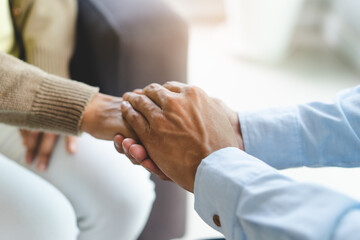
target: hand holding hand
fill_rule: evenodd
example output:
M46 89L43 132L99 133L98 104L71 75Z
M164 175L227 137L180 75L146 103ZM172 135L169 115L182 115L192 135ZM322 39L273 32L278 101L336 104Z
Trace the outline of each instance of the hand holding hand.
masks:
M119 153L125 154L133 163L137 165L141 165L145 168L150 172L157 175L164 180L171 180L162 172L160 170L152 160L150 159L146 150L143 146L139 144L133 139L129 138L125 138L121 135L117 135L114 139L115 147ZM244 146L242 136L242 134L237 112L230 109L227 105L223 103L220 99L212 98L215 103L216 104L223 109L228 119L232 126L240 149L244 151ZM136 90L135 93L142 94L142 90Z
M229 121L221 108L200 89L182 84L173 82L161 86L157 84L151 84L142 91L144 95L133 93L128 93L124 95L124 100L129 102L123 102L122 107L123 116L139 137L140 141L148 151L149 155L162 172L178 184L187 190L193 191L195 176L197 168L203 158L215 151L227 147L237 147L237 142L232 128Z
M93 98L86 108L84 112L82 121L81 126L81 130L84 131L97 138L105 140L112 140L118 134L135 139L138 139L131 129L123 119L121 111L121 106L122 98L114 97L105 94L97 93Z

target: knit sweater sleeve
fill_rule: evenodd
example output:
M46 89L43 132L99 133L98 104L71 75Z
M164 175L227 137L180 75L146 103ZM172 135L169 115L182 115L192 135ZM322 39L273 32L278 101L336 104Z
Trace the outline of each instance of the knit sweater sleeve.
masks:
M68 134L78 134L80 131L80 124L84 110L91 99L98 89L84 84L48 74L39 69L6 54L0 53L0 122L21 127Z
M15 16L15 22L22 40L25 61L49 73L69 79L69 64L73 53L75 40L77 9L77 0L35 0L30 4L26 1L14 1L13 6L22 9L21 15Z

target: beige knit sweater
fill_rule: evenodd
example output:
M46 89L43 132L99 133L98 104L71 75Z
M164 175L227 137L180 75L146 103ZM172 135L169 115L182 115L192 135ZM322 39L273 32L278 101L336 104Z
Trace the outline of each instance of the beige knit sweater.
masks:
M27 128L35 128L40 130L44 130L72 134L78 134L83 112L86 106L98 89L84 84L48 74L39 69L6 54L0 53L0 122Z
M72 134L78 134L83 111L92 97L98 89L68 79L69 62L73 51L77 5L75 0L10 0L11 10L21 58L27 62L38 67L31 66L6 54L0 53L0 122L26 128L35 128L41 130ZM48 74L38 68L63 77L63 78Z

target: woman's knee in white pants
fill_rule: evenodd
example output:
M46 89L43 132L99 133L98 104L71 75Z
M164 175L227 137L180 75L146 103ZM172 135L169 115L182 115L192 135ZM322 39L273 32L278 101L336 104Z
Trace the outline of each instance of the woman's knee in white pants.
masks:
M154 184L149 178L149 173L139 166L135 166L123 155L116 152L112 142L97 140L85 134L78 141L78 153L70 157L64 150L65 144L63 139L60 140L52 159L52 165L47 172L50 176L46 177L52 181L52 177L59 179L58 187L67 197L72 204L76 213L80 232L79 239L135 239L140 233L145 224L150 213L155 196L154 191ZM62 178L54 172L59 171L64 174ZM66 158L61 155L67 155ZM57 159L63 159L61 162Z
M64 139L60 139L53 153L48 170L42 173L37 172L34 166L25 166L51 183L64 194L71 204L75 212L79 231L78 239L84 239L88 240L97 239L136 239L145 225L155 197L153 184L149 178L149 173L138 166L133 166L125 156L117 153L113 146L113 142L97 140L85 134L78 141L78 152L74 155L70 155L66 153ZM11 146L19 146L12 149L21 149L21 139L17 131L9 129L9 135L13 136ZM11 151L12 148L7 147L0 149L7 157L15 156ZM21 164L21 159L17 156L14 160Z

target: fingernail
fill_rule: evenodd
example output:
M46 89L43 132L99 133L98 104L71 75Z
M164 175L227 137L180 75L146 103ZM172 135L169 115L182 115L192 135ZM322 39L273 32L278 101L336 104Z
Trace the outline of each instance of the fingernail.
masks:
M70 149L70 151L73 155L77 150L77 144L74 142L70 143L70 147L69 145Z
M122 144L122 148L125 154L128 154L128 152L124 145L124 141Z
M126 108L130 108L131 106L129 102L127 101L123 101L122 103L122 107Z
M114 142L115 148L119 149L120 148L117 142L117 139L115 137Z
M129 153L132 158L139 164L143 163L140 161L135 157L134 156L133 154Z
M43 171L45 171L46 167L47 166L43 163L42 163L38 165L38 170Z

